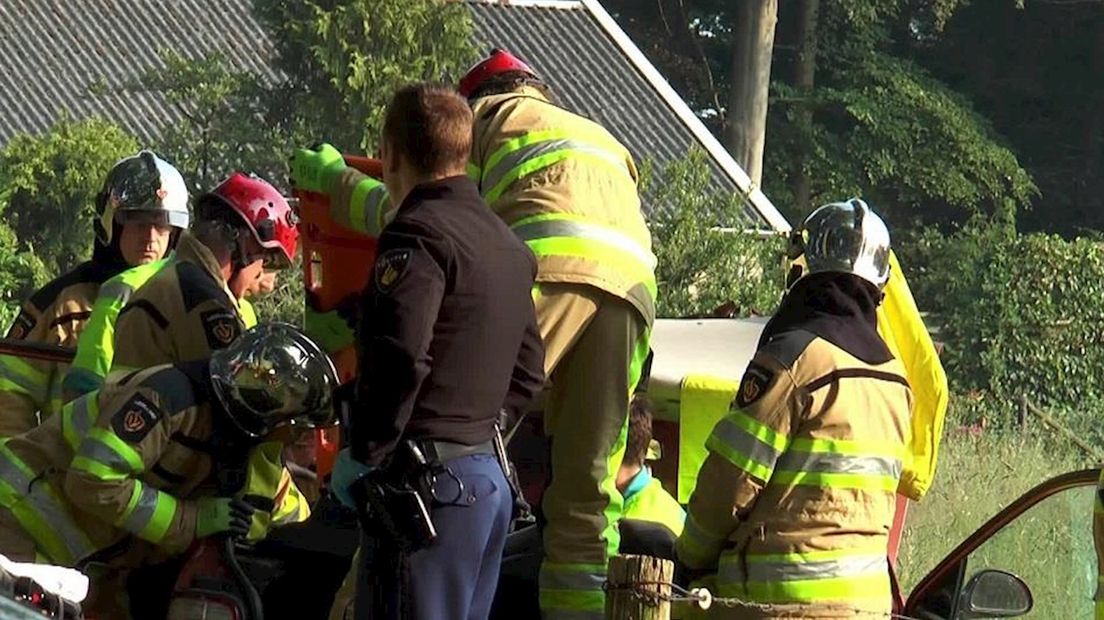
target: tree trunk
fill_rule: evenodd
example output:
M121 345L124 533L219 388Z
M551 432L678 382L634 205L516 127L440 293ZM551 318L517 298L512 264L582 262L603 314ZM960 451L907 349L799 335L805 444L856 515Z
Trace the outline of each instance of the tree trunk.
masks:
M763 155L765 140L770 74L775 28L777 22L778 0L740 0L736 3L733 52L733 75L727 113L727 145L734 158L745 170L755 185L761 184Z
M809 97L815 85L815 75L817 63L817 26L820 0L802 0L799 7L800 13L797 26L798 57L795 65L794 86L802 91L801 96ZM799 213L804 214L813 209L811 179L808 173L807 159L809 155L812 137L813 114L814 110L812 104L802 103L798 117L798 123L805 136L799 146L799 157L795 164L792 180L792 189L794 196L794 205Z

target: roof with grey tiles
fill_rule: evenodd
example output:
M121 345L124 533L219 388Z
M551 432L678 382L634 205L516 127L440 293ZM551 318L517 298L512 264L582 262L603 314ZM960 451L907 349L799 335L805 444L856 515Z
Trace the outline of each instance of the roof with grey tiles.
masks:
M269 61L272 55L271 41L258 20L252 17L250 0L4 0L0 2L0 144L20 132L43 133L65 112L75 119L96 115L115 121L144 141L151 141L163 127L180 120L179 112L154 93L121 92L123 86L149 69L161 66L160 51L169 49L189 59L198 59L212 52L221 53L233 68L275 77Z
M270 63L273 52L271 38L251 12L251 0L1 0L0 5L0 145L19 132L43 133L64 113L76 119L96 115L113 120L145 142L152 142L163 128L180 120L180 112L155 93L138 93L121 88L148 70L162 65L160 54L169 49L191 60L219 52L234 69L250 71L276 80L278 76ZM603 124L628 147L637 160L661 167L684 156L692 146L707 147L711 189L719 194L740 193L738 178L743 173L677 96L594 0L515 0L511 3L465 0L471 9L480 46L502 46L519 54L550 82L565 105ZM774 207L759 193L758 207L748 202L741 221L730 225L762 229L786 227ZM645 197L646 208L654 207L651 198Z

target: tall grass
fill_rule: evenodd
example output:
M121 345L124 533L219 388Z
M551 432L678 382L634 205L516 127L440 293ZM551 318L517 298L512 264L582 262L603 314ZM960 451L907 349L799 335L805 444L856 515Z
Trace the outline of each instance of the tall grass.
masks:
M907 592L959 543L971 535L979 526L1033 486L1058 474L1094 465L1089 458L1049 436L1023 435L1009 432L974 435L956 431L945 438L935 483L926 499L910 507L898 562L903 589ZM1097 581L1091 529L1094 488L1085 488L1063 492L1028 511L973 553L967 564L967 577L984 568L997 568L1018 574L1031 587L1036 603L1031 618L1091 618L1092 594Z

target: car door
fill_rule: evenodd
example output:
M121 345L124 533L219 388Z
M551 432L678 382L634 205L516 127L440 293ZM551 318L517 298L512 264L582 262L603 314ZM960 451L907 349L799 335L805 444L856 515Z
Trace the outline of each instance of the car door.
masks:
M987 522L939 563L913 590L905 606L905 616L926 620L1005 617L1072 619L1093 617L1093 597L1097 583L1096 561L1092 536L1094 501L1099 468L1062 474L1033 488Z

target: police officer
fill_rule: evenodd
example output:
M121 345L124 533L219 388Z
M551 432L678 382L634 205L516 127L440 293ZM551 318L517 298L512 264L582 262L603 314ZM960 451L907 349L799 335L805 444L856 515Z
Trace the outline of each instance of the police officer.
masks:
M543 355L530 292L537 267L533 255L485 205L474 183L465 174L471 140L471 113L465 101L447 88L416 84L398 91L386 112L382 141L384 179L398 212L379 238L379 255L372 280L363 298L358 333L361 355L356 409L351 421L350 448L342 453L333 476L335 490L351 505L354 490L382 489L373 481L382 480L392 488L414 488L436 531L436 538L409 536L410 544L399 542L383 521L409 525L416 520L416 502L372 507L371 529L364 531L356 607L357 618L486 618L489 613L512 509L512 495L492 445L500 410L525 408L543 385ZM426 457L426 466L411 457L418 451Z
M243 535L249 530L254 507L238 497L242 490L214 486L212 474L220 465L220 456L244 453L272 432L293 423L324 423L333 416L331 392L338 382L329 358L309 339L289 324L265 324L245 333L230 346L213 352L209 360L160 366L111 377L103 387L72 402L38 428L0 445L0 553L12 559L32 562L38 557L56 565L73 566L131 534L154 544L167 554L180 553L198 538L224 533Z
M188 192L182 176L175 168L150 151L143 151L115 163L96 198L95 240L92 259L47 284L27 300L7 333L7 338L68 347L75 347L103 283L123 270L159 261L175 244L180 233L189 223ZM54 363L22 359L16 356L0 356L0 437L13 436L36 426L38 415L43 418L60 409L65 366Z
M717 424L707 442L708 453L689 504L685 529L677 544L678 557L690 569L716 573L719 594L769 606L728 609L714 607L710 617L888 617L891 605L890 579L886 554L909 427L912 396L902 363L893 357L877 331L876 311L889 275L889 234L883 222L859 199L823 206L812 213L792 239L790 258L795 259L785 299L763 333L759 348L743 378L729 416Z

